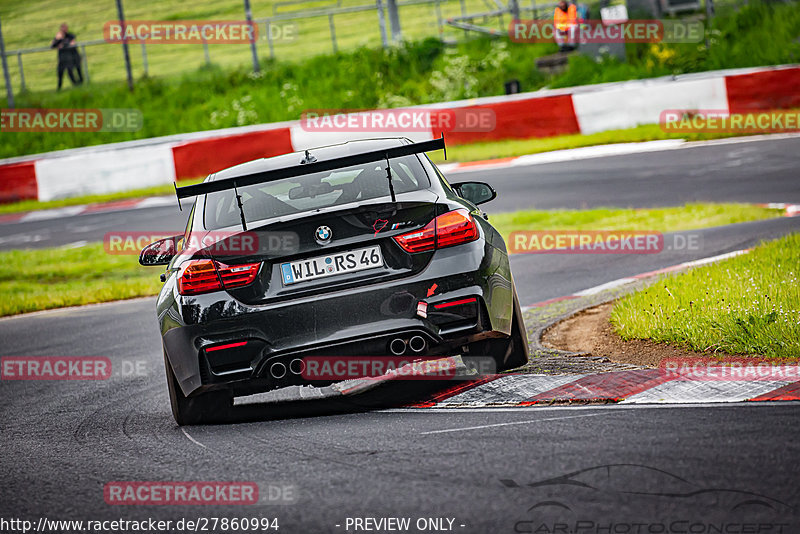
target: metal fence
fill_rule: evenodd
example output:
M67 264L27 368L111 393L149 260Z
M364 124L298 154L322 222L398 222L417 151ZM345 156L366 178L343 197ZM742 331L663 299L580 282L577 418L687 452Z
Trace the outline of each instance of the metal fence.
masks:
M371 4L346 5L347 0L332 0L327 7L309 9L305 8L312 0L290 0L273 4L271 16L254 18L253 22L258 25L257 55L261 59L267 58L291 60L366 46L389 46L392 41L433 37L453 42L465 38L471 25L497 29L491 33L504 33L510 20L511 8L495 0L401 0L396 2L398 18L402 25L396 34L394 26L387 23L391 15L381 0ZM251 61L249 44L155 44L128 40L134 77L171 75L214 63L226 67L246 65ZM15 92L22 90L45 90L55 88L56 51L47 46L6 51L12 86ZM77 45L81 56L84 83L125 80L125 68L120 44L100 39L78 41ZM524 1L517 6L522 16L529 18L547 18L552 16L553 2Z

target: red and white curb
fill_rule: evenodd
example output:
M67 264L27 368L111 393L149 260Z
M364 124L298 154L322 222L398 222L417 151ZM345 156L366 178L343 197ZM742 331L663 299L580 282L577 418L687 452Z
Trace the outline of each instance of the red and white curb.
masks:
M56 219L81 215L140 209L167 206L177 206L177 201L174 196L161 196L117 201L105 203L71 206L60 208L0 215L0 224L5 223L31 222L36 221Z
M670 139L653 141L609 144L551 151L514 157L459 163L446 163L438 165L439 169L446 174L497 169L513 167L566 162L586 159L660 151L675 149L686 146L686 141L682 139Z
M559 376L515 374L490 376L480 380L456 385L427 401L410 406L414 408L454 408L521 407L555 403L577 403L598 402L628 404L721 403L753 401L800 401L800 380L691 380L676 374L672 375L661 369L646 369L582 375ZM786 376L800 377L800 365L784 366Z
M753 372L740 371L736 380L695 380L680 372L667 369L648 369L577 375L542 375L520 374L487 375L471 380L454 380L452 385L429 398L405 407L418 409L450 408L524 407L556 403L581 403L596 402L625 404L708 403L755 401L800 401L800 365L782 365L779 374L758 375L754 367ZM378 377L346 380L323 388L303 387L298 386L235 399L237 405L270 402L284 402L370 395L380 396L379 389L390 383L406 380L404 370L400 370ZM448 363L448 370L456 370L462 365L458 357L448 357L441 360ZM708 377L724 375L713 367L704 367L700 370ZM752 375L752 380L741 379ZM775 376L785 378L776 381Z
M776 203L768 203L766 204L760 204L760 206L770 209L777 209L784 210L784 216L788 217L792 217L800 215L800 205L796 204Z
M443 173L450 174L546 164L567 162L588 159L681 149L713 145L724 145L746 143L768 139L774 140L800 137L800 134L769 134L719 139L703 141L687 141L683 139L672 139L640 142L618 143L557 150L513 157L458 163L445 163L437 165ZM761 206L779 209L790 205L779 203L761 204Z

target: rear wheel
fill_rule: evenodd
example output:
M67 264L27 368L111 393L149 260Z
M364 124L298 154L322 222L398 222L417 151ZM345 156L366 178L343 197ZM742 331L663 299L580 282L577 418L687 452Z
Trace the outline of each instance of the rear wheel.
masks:
M518 368L528 363L529 348L527 340L527 333L525 328L521 310L515 288L513 291L513 311L511 332L509 338L488 340L487 343L487 353L493 356L496 362L498 372Z
M164 360L171 407L174 419L181 426L220 422L224 422L232 405L232 399L227 392L209 392L189 397L184 395L176 378L165 352Z

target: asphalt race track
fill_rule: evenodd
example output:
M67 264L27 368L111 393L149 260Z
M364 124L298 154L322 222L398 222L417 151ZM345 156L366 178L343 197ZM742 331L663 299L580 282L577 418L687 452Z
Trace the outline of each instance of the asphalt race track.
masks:
M67 519L197 519L203 517L278 517L281 532L347 532L348 518L381 517L447 518L439 529L412 530L474 533L553 532L578 533L717 532L710 527L728 524L728 533L800 533L800 405L795 403L707 405L599 406L456 410L395 409L366 411L354 404L351 413L326 413L297 419L266 413L236 425L178 428L170 414L153 298L149 298L0 319L0 356L106 356L120 373L101 381L0 381L2 440L0 517ZM724 144L659 152L460 174L451 180L485 180L495 186L500 197L488 206L490 213L527 207L642 206L673 205L695 200L800 203L800 138ZM800 216L681 233L694 235L695 248L676 246L688 240L667 234L663 253L635 255L516 255L511 262L523 305L561 296L622 277L753 246L760 241L800 230ZM106 231L182 228L184 215L173 208L155 208L0 226L1 247L48 246L101 239ZM104 486L110 481L256 481L266 501L251 506L112 506L104 501ZM9 236L44 235L36 243Z

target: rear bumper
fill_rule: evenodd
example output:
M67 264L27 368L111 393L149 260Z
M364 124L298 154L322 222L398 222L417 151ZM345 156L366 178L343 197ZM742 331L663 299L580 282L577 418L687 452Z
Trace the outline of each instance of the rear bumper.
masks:
M512 285L507 255L480 240L463 246L437 250L427 268L420 273L403 279L377 282L355 289L338 291L257 306L242 304L225 291L190 297L178 296L169 280L161 294L159 313L165 350L184 394L213 389L228 388L237 393L261 391L303 381L298 375L287 371L285 378L276 378L269 371L273 363L282 361L288 370L292 361L307 356L379 356L389 354L387 344L393 337L420 335L428 342L425 354L443 354L482 337L507 335L510 331L512 311ZM440 308L435 305L473 298L475 302L471 311L468 305ZM208 348L248 340L244 347L208 352ZM427 317L419 316L419 302L427 303Z

